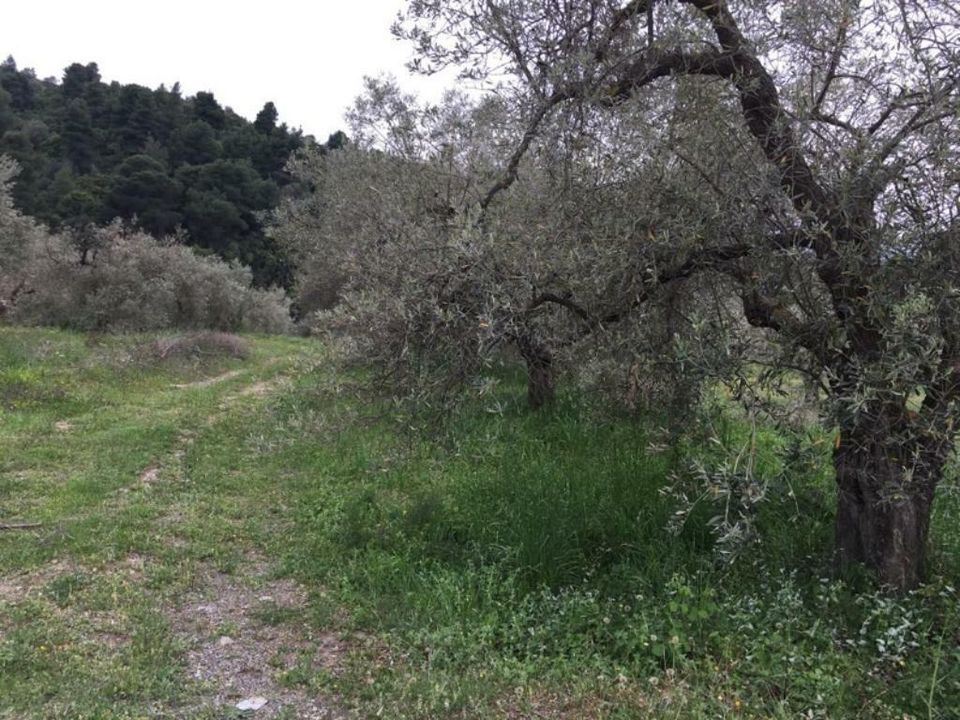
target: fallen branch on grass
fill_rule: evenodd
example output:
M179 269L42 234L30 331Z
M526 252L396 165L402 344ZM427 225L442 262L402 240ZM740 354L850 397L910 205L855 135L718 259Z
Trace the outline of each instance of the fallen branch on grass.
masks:
M42 523L38 522L28 522L26 523L0 523L0 531L13 530L21 530L37 528L42 526Z

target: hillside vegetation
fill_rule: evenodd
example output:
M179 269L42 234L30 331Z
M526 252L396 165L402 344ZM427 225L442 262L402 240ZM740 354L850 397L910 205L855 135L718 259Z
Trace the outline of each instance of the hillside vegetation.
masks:
M183 227L191 244L251 268L259 285L289 284L291 271L282 251L264 235L262 213L277 206L282 188L291 182L283 168L290 154L306 142L301 132L280 122L277 108L268 101L253 123L222 106L210 91L184 98L177 84L152 89L138 85L102 82L97 63L74 63L65 69L62 79L39 79L30 68L19 68L12 57L0 64L0 154L14 158L22 169L13 195L18 209L56 230L80 231L90 224L102 225L118 218L135 222L148 233L161 238Z

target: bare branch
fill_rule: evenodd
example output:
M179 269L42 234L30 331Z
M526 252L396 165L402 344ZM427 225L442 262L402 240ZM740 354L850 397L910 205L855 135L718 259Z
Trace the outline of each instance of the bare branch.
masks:
M849 122L818 110L814 110L811 115L812 119L844 130L856 136L862 136L863 132Z
M924 106L916 111L912 117L898 130L896 134L887 141L876 155L873 165L874 169L879 169L880 165L907 139L912 135L923 128L940 121L954 116L957 111L952 107L931 115L926 114L931 106Z
M727 78L732 77L736 70L734 59L731 55L713 49L692 53L677 49L665 52L652 49L637 60L625 67L619 74L619 79L603 90L600 99L601 103L614 104L631 98L641 89L659 79L675 75L703 75Z
M503 175L492 185L484 196L479 205L482 215L499 193L509 188L517 179L519 166L531 143L536 138L540 126L547 115L555 106L568 99L570 95L565 91L557 91L544 101L536 111L529 122L526 131L509 159Z
M826 74L820 90L815 99L811 114L815 117L821 114L821 109L824 101L835 78L845 47L847 31L850 19L847 10L838 25L837 34L831 54Z
M22 523L0 523L0 531L10 531L32 529L42 527L42 523L38 522L26 522Z
M598 321L588 311L578 304L572 298L572 294L568 292L561 294L550 292L544 292L533 298L527 307L525 312L529 313L549 303L555 304L563 307L567 309L587 323L593 325Z
M748 256L754 248L746 243L707 248L692 253L685 262L671 269L662 271L646 281L644 286L627 306L595 316L573 300L571 294L542 293L527 307L529 312L547 303L552 303L564 307L578 316L587 324L574 336L573 340L579 340L606 325L617 323L625 319L636 309L651 299L657 289L672 282L689 278L702 271L721 268L725 264Z

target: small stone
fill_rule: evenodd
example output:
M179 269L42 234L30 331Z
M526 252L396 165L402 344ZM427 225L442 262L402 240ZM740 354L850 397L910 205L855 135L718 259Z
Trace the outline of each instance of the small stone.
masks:
M255 697L248 698L237 703L236 708L239 710L251 710L255 711L260 709L266 705L268 701L266 698L257 696Z
M150 466L141 473L139 477L140 482L144 484L150 484L156 482L159 477L160 471L158 467L154 466Z
M235 643L231 637L224 635L219 638L218 643L221 646L227 646Z

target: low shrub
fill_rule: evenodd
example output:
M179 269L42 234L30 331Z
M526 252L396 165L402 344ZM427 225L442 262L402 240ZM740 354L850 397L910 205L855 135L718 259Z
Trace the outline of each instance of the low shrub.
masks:
M233 334L223 332L205 331L170 337L159 338L139 347L135 355L140 360L157 361L187 357L220 357L244 359L249 356L250 348L247 341Z
M173 328L280 333L291 331L289 304L282 291L253 289L251 272L247 268L209 256L202 256L177 242L157 240L144 233L130 232L116 224L95 231L98 235L95 252L81 255L67 237L49 235L38 240L27 272L29 291L22 294L9 319L25 324L58 326L88 331L133 332Z

